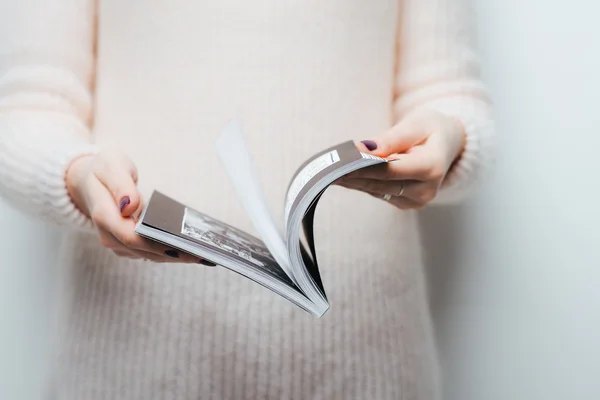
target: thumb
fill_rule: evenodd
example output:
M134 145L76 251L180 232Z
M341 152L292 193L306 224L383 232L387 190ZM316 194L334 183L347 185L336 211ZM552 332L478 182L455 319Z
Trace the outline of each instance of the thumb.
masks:
M99 181L106 187L113 197L115 203L123 217L130 217L137 211L141 204L141 197L137 188L137 169L130 159L123 155L117 154L108 154L106 155L99 155L101 159L94 171L95 174Z
M404 119L383 134L375 138L368 140L363 140L361 143L368 152L380 157L386 157L396 153L405 153L413 147L422 143L429 137L429 130L416 119Z

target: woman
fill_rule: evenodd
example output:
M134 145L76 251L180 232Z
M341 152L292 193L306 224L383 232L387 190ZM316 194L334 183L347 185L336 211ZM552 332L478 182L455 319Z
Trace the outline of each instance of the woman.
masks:
M65 276L59 352L52 374L52 396L61 399L367 399L435 399L439 394L439 379L424 280L415 210L430 204L462 200L489 163L490 113L471 37L468 8L463 0L291 1L205 1L29 0L4 6L0 16L0 190L4 197L25 211L62 225L66 234L61 261ZM243 120L249 144L269 200L281 221L285 188L296 167L317 151L353 137L360 149L381 156L396 154L400 161L354 174L343 181L329 190L321 201L315 223L316 242L331 309L322 319L316 319L264 288L222 268L203 268L207 263L135 236L133 220L155 188L205 213L252 232L252 228L212 147L216 136L232 116Z

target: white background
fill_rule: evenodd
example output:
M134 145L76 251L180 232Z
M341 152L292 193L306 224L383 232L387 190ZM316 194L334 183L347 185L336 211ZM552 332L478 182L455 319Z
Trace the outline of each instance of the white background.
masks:
M433 303L445 370L447 399L458 400L575 400L600 399L600 47L599 7L597 2L581 0L479 0L478 5L480 31L487 77L495 100L500 148L495 178L476 200L454 211L429 211L423 220L431 271Z
M422 217L431 283L432 305L445 375L446 400L529 400L600 399L600 209L597 198L600 193L600 33L599 6L593 0L478 0L480 38L487 78L496 104L497 126L500 147L496 174L477 198L462 207L444 210L428 210ZM0 399L38 399L48 356L47 328L55 274L56 236L52 230L20 216L0 203Z

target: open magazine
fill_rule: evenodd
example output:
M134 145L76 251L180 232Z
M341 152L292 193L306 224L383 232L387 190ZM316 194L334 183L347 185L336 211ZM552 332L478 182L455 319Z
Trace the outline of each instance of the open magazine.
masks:
M305 162L297 171L290 182L285 200L285 210L284 233L280 231L266 200L244 139L240 124L235 121L229 123L217 140L216 149L242 203L260 237L256 237L189 207L157 191L153 193L135 228L138 234L215 263L240 274L268 288L319 318L328 310L329 305L319 272L313 233L313 219L318 201L328 186L341 177L355 170L386 162L383 158L360 152L351 140L320 152Z

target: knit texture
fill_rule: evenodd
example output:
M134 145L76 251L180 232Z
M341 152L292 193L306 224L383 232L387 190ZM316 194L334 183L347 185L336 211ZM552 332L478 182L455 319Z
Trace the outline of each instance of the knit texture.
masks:
M212 147L216 136L232 116L242 120L265 191L276 217L282 222L284 192L297 166L317 151L342 141L376 136L415 108L431 108L461 120L466 129L467 145L460 161L450 172L435 203L444 204L461 201L478 185L491 165L492 120L472 33L471 11L466 0L282 1L212 1L25 0L0 4L0 194L18 209L66 228L60 259L62 290L56 362L48 381L50 399L383 399L426 400L439 398L439 378L415 212L403 212L365 194L333 186L322 198L315 220L317 251L331 308L321 320L314 318L264 288L222 268L209 269L196 265L164 265L120 259L98 245L91 222L73 206L65 187L65 170L76 157L114 147L128 154L138 167L140 189L145 198L156 188L201 211L254 233Z

